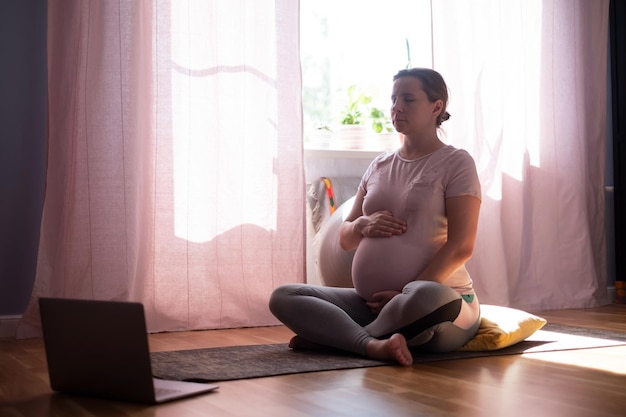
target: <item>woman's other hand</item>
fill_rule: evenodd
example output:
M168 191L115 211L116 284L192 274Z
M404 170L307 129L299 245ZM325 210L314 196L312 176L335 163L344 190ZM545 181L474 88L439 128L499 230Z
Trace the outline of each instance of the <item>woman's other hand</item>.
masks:
M378 292L373 295L372 300L367 301L366 303L371 310L375 313L378 314L387 303L394 297L401 292L390 290L386 291L382 291Z

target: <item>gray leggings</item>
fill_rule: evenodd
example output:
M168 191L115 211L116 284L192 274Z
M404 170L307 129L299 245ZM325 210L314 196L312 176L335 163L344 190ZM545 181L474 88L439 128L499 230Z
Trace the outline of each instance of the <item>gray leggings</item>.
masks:
M374 338L385 339L396 333L404 334L410 347L417 347L421 350L432 352L443 352L455 350L463 345L474 336L478 329L481 320L477 319L474 325L467 329L460 328L452 323L461 313L461 304L465 302L456 291L444 285L428 281L413 281L405 286L402 293L393 298L378 314L374 314L353 288L340 288L319 286L304 284L290 284L279 287L272 294L269 304L270 310L279 320L300 337L315 343L359 354L365 356L367 343Z

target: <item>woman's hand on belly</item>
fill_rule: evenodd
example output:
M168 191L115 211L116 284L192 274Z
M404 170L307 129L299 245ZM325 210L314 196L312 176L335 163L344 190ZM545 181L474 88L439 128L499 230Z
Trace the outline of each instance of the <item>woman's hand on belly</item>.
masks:
M389 290L387 291L382 291L375 293L372 297L372 299L366 302L368 306L374 313L378 314L387 303L393 298L401 292Z
M357 228L361 234L365 237L373 238L378 237L390 237L396 235L400 235L406 232L407 228L407 224L404 220L394 217L393 213L385 210L386 211L379 211L367 216L362 216L357 220L358 224Z

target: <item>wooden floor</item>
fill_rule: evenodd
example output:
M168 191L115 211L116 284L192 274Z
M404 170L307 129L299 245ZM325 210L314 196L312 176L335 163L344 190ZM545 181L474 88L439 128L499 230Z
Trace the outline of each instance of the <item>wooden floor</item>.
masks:
M53 394L49 387L43 344L40 339L19 340L0 339L0 417L87 416L181 417L192 416L379 416L506 416L553 417L626 416L626 346L510 356L498 356L421 364L406 368L392 366L305 374L222 382L218 391L206 395L156 406L148 406ZM151 350L159 351L233 345L275 343L285 342L292 334L283 327L157 334L149 336ZM611 305L590 310L567 310L537 313L550 322L617 331L626 333L626 305Z

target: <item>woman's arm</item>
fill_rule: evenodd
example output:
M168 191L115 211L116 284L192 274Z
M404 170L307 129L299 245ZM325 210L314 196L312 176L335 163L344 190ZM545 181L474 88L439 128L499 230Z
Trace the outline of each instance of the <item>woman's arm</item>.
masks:
M439 282L443 282L472 256L477 232L478 222L481 200L474 196L467 195L463 196L451 197L446 199L446 211L448 222L448 230L447 241L440 249L433 258L426 269L415 280L426 280Z
M380 211L368 216L363 215L362 207L365 195L363 191L359 189L355 198L354 204L350 212L340 227L339 238L340 246L345 250L351 250L356 248L363 237L388 237L401 234L406 231L406 222L400 219L394 217L390 211Z

